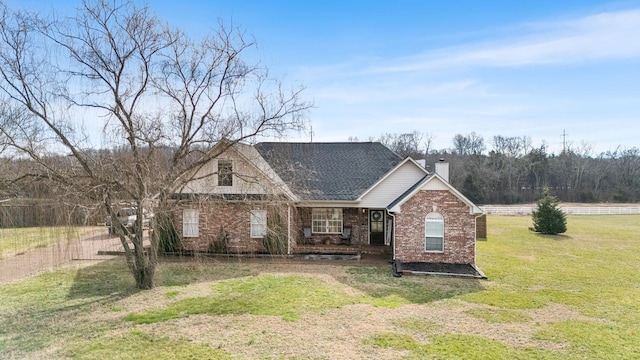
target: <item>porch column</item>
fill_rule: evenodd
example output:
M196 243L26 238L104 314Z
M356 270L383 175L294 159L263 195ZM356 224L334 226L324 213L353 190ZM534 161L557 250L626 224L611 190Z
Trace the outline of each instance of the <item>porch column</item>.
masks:
M287 254L290 255L291 255L291 208L290 204L287 205L288 211L287 221L288 220L287 224L288 228L287 235Z

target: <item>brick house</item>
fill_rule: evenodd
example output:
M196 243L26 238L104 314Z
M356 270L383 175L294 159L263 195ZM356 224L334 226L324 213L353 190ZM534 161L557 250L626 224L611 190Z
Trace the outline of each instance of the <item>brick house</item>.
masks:
M173 219L184 250L209 251L223 239L225 251L237 253L258 253L268 251L274 240L278 243L280 252L291 255L304 253L363 252L376 248L388 250L394 261L448 264L475 264L476 220L483 212L448 183L448 163L437 163L433 174L428 172L425 167L409 157L403 159L380 143L374 142L346 143L302 143L266 142L253 145L223 142L211 150L220 154L193 174L188 174L188 180L174 190L173 198L177 204Z

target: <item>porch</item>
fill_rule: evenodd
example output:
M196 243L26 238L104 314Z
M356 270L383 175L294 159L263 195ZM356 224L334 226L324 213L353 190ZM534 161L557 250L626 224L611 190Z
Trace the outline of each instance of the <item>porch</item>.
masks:
M320 251L325 248L331 251L354 251L358 252L369 251L376 253L384 252L378 248L388 248L391 241L393 228L392 218L388 216L385 209L379 209L340 207L329 208L321 207L298 207L296 211L296 215L292 223L292 245L304 251Z
M383 246L359 244L344 245L336 244L308 244L306 245L297 245L291 248L293 255L307 254L348 255L362 254L383 255L388 255L391 259L392 249L390 246Z

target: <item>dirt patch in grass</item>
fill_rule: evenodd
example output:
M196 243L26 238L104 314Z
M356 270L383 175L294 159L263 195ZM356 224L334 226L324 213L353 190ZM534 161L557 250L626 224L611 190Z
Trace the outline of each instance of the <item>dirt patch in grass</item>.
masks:
M340 358L351 359L378 358L390 358L397 357L397 351L373 348L363 344L367 336L389 329L384 314L388 309L377 311L370 305L355 305L318 314L307 314L298 321L292 323L273 316L239 315L229 315L217 316L199 315L177 320L174 324L165 323L141 326L142 330L160 334L169 331L176 331L176 336L186 337L208 344L214 348L219 348L243 358L287 357L300 358Z
M306 314L298 322L287 322L276 316L236 315L211 316L207 315L196 315L161 323L137 326L143 331L159 336L170 335L177 338L187 338L244 358L284 357L303 358L342 358L346 359L399 358L406 355L406 351L390 348L383 348L372 345L367 340L379 334L394 333L409 335L420 343L429 344L435 336L447 334L459 334L479 336L494 340L517 349L536 348L553 351L566 349L566 343L534 339L533 335L549 322L584 318L559 305L537 310L535 314L528 314L542 323L489 323L465 314L465 310L476 305L456 301L452 304L410 305L395 309L377 307L367 304L351 305L317 314ZM402 326L402 320L427 323L426 331L414 328L408 329Z
M517 349L536 348L553 351L566 349L566 343L536 339L534 335L548 324L568 320L592 320L573 311L567 306L552 304L540 309L513 310L532 320L524 322L489 322L468 314L469 309L497 309L486 305L469 303L454 299L445 299L424 304L411 304L395 308L379 307L363 303L305 313L296 321L288 321L279 316L240 314L211 315L207 314L190 315L153 324L131 324L112 333L115 337L136 329L157 337L168 336L175 339L186 339L224 351L240 358L334 358L357 359L380 358L401 358L409 353L405 350L375 346L368 340L380 334L397 333L412 337L419 343L428 344L437 336L449 334L472 335L494 340ZM163 287L134 295L117 303L121 310L115 313L104 312L99 315L106 319L114 319L130 313L148 310L151 303L153 308L162 308L182 299L200 296L211 296L215 282L204 282L185 286ZM339 266L323 266L323 274L310 274L307 267L301 266L295 274L316 279L353 297L362 297L366 294L361 290L346 285L336 279L346 275L346 268ZM269 273L275 276L290 276L293 271ZM166 292L179 293L168 297Z

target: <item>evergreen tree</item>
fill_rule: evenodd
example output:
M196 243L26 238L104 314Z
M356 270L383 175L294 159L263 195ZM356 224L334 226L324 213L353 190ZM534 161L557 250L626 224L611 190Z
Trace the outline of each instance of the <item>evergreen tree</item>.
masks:
M538 233L554 235L566 232L567 229L566 224L566 215L562 210L558 208L558 202L557 198L549 194L549 189L545 187L543 190L543 197L537 201L537 209L532 212L533 227L529 229Z

